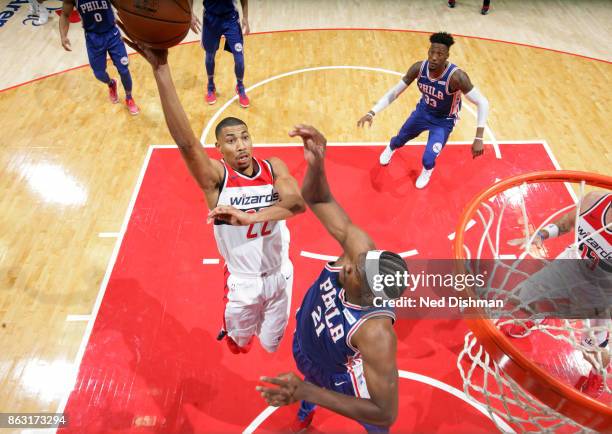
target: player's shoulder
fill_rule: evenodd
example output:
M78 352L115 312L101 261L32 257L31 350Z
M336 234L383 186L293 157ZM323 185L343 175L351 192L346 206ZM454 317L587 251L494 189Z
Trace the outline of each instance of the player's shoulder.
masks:
M283 176L289 173L289 169L283 160L278 157L273 156L266 159L266 160L271 167L275 177Z
M604 197L610 194L609 192L605 191L591 191L586 194L582 200L581 206L584 211L590 208Z
M382 313L378 316L372 317L364 322L355 333L351 340L354 346L361 349L365 347L370 348L374 347L381 350L390 348L395 345L396 337L393 327L393 321L391 317Z

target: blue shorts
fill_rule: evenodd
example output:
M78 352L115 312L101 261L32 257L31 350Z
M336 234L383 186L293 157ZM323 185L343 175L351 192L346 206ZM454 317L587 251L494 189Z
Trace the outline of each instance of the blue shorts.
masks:
M204 18L202 37L202 44L206 52L210 52L214 53L218 50L221 36L225 36L226 40L226 49L232 53L243 51L243 38L242 31L239 20L239 14L235 11L233 13L221 16L205 13Z
M106 71L106 56L107 51L120 74L128 72L128 68L129 60L125 46L118 28L114 27L108 31L103 33L85 32L86 45L88 54L89 62L94 72L102 72Z
M294 334L293 343L293 353L294 359L299 370L304 376L304 380L323 388L347 395L362 398L369 398L365 381L362 369L353 369L352 372L330 372L325 370L321 365L314 362L305 354L301 350L297 336L297 334ZM302 401L298 415L302 419L315 408L314 404ZM377 426L357 421L369 432L388 432L388 427Z
M427 148L431 148L435 143L439 143L443 148L446 143L456 123L456 118L440 118L435 116L424 109L417 105L416 109L412 112L409 118L405 122L396 136L391 139L391 148L396 149L402 146L412 139L416 137L425 130L429 131L429 135L427 143ZM442 149L436 149L437 153Z

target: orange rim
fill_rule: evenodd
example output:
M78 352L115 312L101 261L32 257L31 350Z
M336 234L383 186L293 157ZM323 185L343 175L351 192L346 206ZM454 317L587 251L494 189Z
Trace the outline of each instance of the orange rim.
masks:
M468 325L480 343L506 374L543 403L580 424L593 429L606 432L612 430L612 408L583 394L574 388L561 382L532 362L513 345L509 339L504 336L491 320L484 318L479 319L466 319ZM482 190L464 209L457 227L453 248L459 267L464 267L465 253L463 248L465 228L481 203L500 192L524 183L547 182L566 182L579 183L583 181L589 185L612 190L612 177L592 173L573 171L539 171L510 177Z

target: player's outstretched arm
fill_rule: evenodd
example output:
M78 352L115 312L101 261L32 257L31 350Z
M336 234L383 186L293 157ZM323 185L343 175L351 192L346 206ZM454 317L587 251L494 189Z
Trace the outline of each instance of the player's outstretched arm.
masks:
M63 0L62 7L62 12L60 16L59 23L59 29L62 47L67 51L72 51L70 41L68 37L68 32L70 23L69 18L70 15L75 6L74 0Z
M392 88L376 103L374 107L358 120L357 125L360 127L364 126L366 121L370 127L373 120L376 115L387 107L404 92L409 85L418 77L419 72L422 62L417 62L411 66L407 72L397 84Z
M218 195L218 187L223 177L223 166L217 161L211 160L203 149L198 139L194 134L176 91L167 60L168 51L148 48L130 39L124 38L125 42L141 54L152 66L158 89L166 123L171 134L180 151L182 156L192 175L206 195L209 208L214 208ZM121 22L117 22L126 35L130 36Z
M473 85L467 73L461 70L457 70L452 76L450 82L450 88L454 91L459 90L465 95L468 100L477 106L477 128L474 140L472 146L472 153L474 159L484 153L484 142L483 140L484 132L489 110L489 103L486 97L480 93L478 89Z
M261 377L262 381L279 387L257 386L256 388L269 405L277 406L288 405L300 400L304 400L322 406L347 417L378 426L391 426L397 417L398 399L398 375L396 365L396 337L389 318L379 319L375 318L369 320L363 325L352 339L353 345L358 345L364 364L364 372L370 398L357 398L331 391L303 381L296 375L292 373L285 373L273 378L267 377Z
M288 134L292 137L301 137L303 141L305 158L308 164L302 187L302 196L310 208L330 234L340 243L346 253L355 257L360 254L374 248L374 244L369 235L352 223L348 215L335 199L332 194L326 177L325 166L326 138L312 126L304 125L298 125Z
M542 244L544 240L557 237L570 232L575 228L576 216L576 210L572 209L560 217L556 220L540 229L534 238L534 244L537 246ZM608 192L601 191L591 191L584 196L580 203L580 212L582 213L590 208ZM528 242L528 237L524 237L507 241L509 245L520 246L525 249Z

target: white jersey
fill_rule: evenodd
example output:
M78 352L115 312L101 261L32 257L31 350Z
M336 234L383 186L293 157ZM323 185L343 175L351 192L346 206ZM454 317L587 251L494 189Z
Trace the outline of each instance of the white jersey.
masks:
M600 197L598 201L589 208L580 214L578 224L578 240L583 241L580 245L580 249L582 253L582 257L591 261L594 270L598 268L612 274L612 228L609 227L604 229L606 225L606 217L609 219L612 214L612 193Z
M230 273L247 276L265 276L280 270L283 259L287 255L289 238L287 229L284 221L271 221L256 223L246 226L236 226L217 220L214 223L214 233L219 251L223 257ZM255 168L253 176L247 176L236 171L223 162L224 168L224 176L217 205L229 205L246 212L256 212L261 209L272 206L278 202L279 196L274 187L274 174L271 164L266 160L259 160L253 157Z

